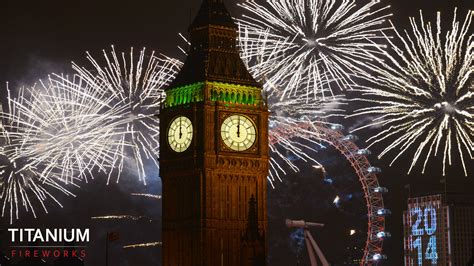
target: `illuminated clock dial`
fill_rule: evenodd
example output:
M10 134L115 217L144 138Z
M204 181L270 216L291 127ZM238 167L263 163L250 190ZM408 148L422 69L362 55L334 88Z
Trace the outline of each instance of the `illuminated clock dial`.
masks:
M253 122L248 117L241 115L232 115L224 120L221 127L221 135L222 139L226 146L235 151L245 151L252 147L256 140L256 128Z
M191 120L188 118L183 116L179 116L173 120L170 124L168 131L168 141L171 149L178 153L183 152L187 150L191 144L193 136L193 128Z

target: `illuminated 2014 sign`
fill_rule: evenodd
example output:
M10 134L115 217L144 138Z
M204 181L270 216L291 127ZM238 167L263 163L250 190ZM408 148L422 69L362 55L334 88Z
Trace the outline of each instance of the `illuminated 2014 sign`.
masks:
M438 257L437 244L437 215L440 205L433 202L431 203L410 205L409 211L409 215L411 228L409 238L410 248L415 256L416 265L422 265L427 262L437 266Z

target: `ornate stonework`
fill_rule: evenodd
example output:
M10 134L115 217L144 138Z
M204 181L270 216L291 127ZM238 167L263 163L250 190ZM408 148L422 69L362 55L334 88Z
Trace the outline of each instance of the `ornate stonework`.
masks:
M208 101L206 102L221 102L230 105L236 105L236 104L252 106L258 106L266 103L262 97L260 88L256 87L244 86L236 84L231 84L216 82L199 82L194 84L188 85L167 90L165 105L167 107L173 107L181 105L186 105L192 103Z

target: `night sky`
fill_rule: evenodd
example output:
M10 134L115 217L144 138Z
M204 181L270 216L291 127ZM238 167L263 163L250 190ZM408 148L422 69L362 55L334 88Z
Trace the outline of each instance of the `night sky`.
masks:
M85 61L85 50L100 57L102 49L108 49L113 43L119 51L128 51L132 45L136 49L144 47L170 56L183 57L176 46L182 43L177 32L185 33L200 4L200 0L180 0L168 1L150 0L116 1L103 0L73 1L57 0L27 1L1 0L0 8L0 95L4 95L6 81L10 81L10 89L22 85L30 85L51 73L68 73L71 61L80 63ZM103 265L105 231L120 231L121 238L111 246L112 265L159 265L161 253L159 248L125 251L120 248L124 244L159 241L161 237L161 205L159 201L133 197L128 194L135 192L160 193L161 186L157 171L149 173L149 182L146 187L139 183L132 170L118 185L112 184L107 187L100 176L76 192L77 198L63 200L64 208L51 206L49 215L39 212L39 219L32 219L27 213L18 224L22 227L33 226L90 227L94 234L87 265ZM402 265L402 212L408 192L406 188L410 185L412 195L428 194L442 190L440 160L434 159L431 163L432 167L422 177L419 167L411 176L406 175L407 164L411 162L409 156L389 168L387 159L378 161L375 157L370 158L374 165L382 167L384 171L379 180L382 185L388 187L390 191L385 198L386 206L394 211L387 221L387 230L392 232L393 237L384 244L389 258L385 265ZM426 18L434 18L436 10L440 10L451 20L454 8L459 7L458 16L464 17L468 9L474 9L474 2L470 0L380 0L392 6L393 22L400 27L408 27L408 16L417 16L422 8ZM461 171L448 169L448 190L458 192L474 187L472 160L468 166L471 177L465 178ZM103 222L91 221L90 217L106 214L124 214L143 215L151 218L136 222ZM288 183L276 184L277 189L270 192L269 199L277 200L280 194L291 205L300 200L291 198L299 188L297 184L284 188ZM276 225L273 232L283 239L288 239L290 230ZM233 16L239 16L240 9L231 1L225 1ZM296 257L287 257L287 262L282 258L277 265L295 265ZM356 194L361 189L348 182L348 189ZM345 165L342 175L350 175L351 169ZM0 228L8 227L8 221L0 220ZM341 121L348 127L358 121ZM358 144L364 146L363 140L368 137L362 135ZM302 174L312 175L309 169L303 169ZM333 151L327 158L337 158ZM312 183L316 188L323 188L321 184ZM300 193L316 193L310 189ZM299 180L292 176L287 180ZM325 219L318 215L310 217ZM355 211L362 206L354 206ZM0 249L5 247L0 242ZM453 161L457 167L459 162Z

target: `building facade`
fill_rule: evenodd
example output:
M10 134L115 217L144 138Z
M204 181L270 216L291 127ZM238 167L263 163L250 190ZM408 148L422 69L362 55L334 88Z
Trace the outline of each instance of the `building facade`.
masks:
M408 199L408 209L404 213L404 257L405 265L470 265L467 263L472 263L474 235L474 196L470 195L460 195L438 194L433 195Z
M237 27L221 0L205 0L189 30L191 43L187 59L181 71L166 91L166 101L160 113L160 174L163 186L163 266L198 265L264 265L267 248L265 237L267 228L266 187L269 164L268 135L268 110L260 85L252 78L241 59L237 45Z

